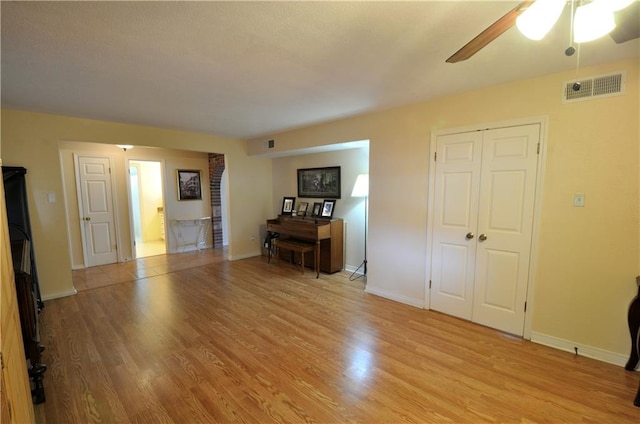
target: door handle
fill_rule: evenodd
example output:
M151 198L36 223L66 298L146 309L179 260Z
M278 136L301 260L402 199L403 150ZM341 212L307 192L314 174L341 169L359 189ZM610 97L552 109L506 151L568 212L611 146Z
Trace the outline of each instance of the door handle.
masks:
M86 221L90 221L91 219L91 217L84 217L83 220Z
M480 241L484 241L487 240L487 235L483 233L483 234L480 235L479 238Z
M466 234L465 238L468 240L469 240L473 239L475 235L474 234L473 232L470 232Z

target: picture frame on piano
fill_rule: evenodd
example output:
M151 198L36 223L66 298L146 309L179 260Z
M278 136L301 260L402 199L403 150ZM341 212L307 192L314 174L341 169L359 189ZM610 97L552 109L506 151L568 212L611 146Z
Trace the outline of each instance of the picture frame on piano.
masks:
M322 202L315 202L313 208L312 213L312 217L320 217L321 212L322 210L322 206L323 206Z
M335 207L336 200L324 200L322 206L322 208L320 216L322 218L327 218L331 219L332 218Z
M286 195L283 199L283 203L281 215L292 215L293 211L294 211L295 197L286 197Z
M296 216L303 217L306 215L308 208L308 202L300 202L297 208Z

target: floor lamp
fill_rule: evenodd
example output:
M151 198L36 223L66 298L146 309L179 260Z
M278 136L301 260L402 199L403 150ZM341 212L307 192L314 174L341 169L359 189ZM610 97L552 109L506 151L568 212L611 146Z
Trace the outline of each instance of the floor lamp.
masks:
M367 219L368 211L367 206L369 182L369 174L360 174L357 178L352 192L351 197L364 197L365 201L364 208L365 206L364 215L364 260L352 274L349 278L350 282L362 277L366 278L367 272ZM356 275L361 268L363 269L363 273L359 275Z

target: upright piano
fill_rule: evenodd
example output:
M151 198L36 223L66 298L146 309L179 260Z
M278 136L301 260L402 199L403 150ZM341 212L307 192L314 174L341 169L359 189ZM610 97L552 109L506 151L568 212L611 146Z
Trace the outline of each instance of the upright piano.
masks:
M305 217L299 217L284 215L279 215L278 218L267 220L267 231L279 234L279 238L292 238L304 240L319 244L319 265L320 271L327 273L334 273L342 270L344 266L343 253L343 219L328 219ZM313 263L311 260L306 263Z

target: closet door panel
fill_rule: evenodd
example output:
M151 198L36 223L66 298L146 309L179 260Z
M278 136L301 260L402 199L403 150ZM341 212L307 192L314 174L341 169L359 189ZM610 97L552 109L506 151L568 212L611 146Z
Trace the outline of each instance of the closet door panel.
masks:
M522 335L524 327L524 306L528 281L538 154L539 124L519 127L497 129L484 132L481 178L478 217L478 234L474 290L473 321L514 334Z
M472 316L474 275L476 245L473 236L477 223L482 134L477 132L438 136L437 145L436 180L435 184L436 196L434 200L434 236L432 248L432 271L431 308L451 315L470 320Z

